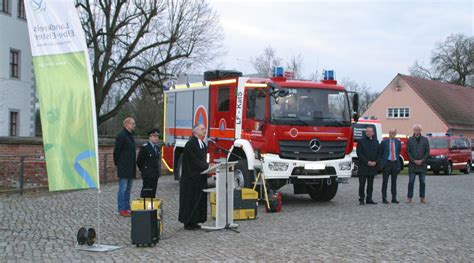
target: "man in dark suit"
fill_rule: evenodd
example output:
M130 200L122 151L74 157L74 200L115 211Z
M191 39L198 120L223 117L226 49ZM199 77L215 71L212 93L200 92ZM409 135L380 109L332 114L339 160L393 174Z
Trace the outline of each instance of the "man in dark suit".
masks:
M199 125L193 128L193 135L186 144L183 152L182 175L180 179L179 221L184 224L184 228L187 230L196 230L202 228L198 223L206 222L207 217L207 194L202 191L207 188L207 174L200 174L210 166L206 161L207 157L207 147L204 141L206 133L206 129L203 125Z
M410 137L407 143L407 153L409 157L409 178L408 191L406 203L411 203L413 198L414 186L416 175L419 175L420 191L419 189L420 199L420 203L427 203L425 195L425 180L427 169L427 159L429 158L430 150L429 142L427 138L421 135L422 128L420 124L415 124L413 130L414 128L414 135Z
M378 171L379 161L379 144L377 140L374 136L374 131L373 127L368 126L365 131L365 135L362 139L358 141L357 148L357 154L359 161L359 167L358 171L359 181L359 199L360 205L369 204L378 204L372 200L373 184L374 178ZM367 190L365 196L365 185L367 181ZM365 197L365 203L363 202Z
M400 157L401 144L400 140L396 139L395 137L397 133L396 129L393 128L389 130L389 137L381 142L380 148L382 172L383 172L382 195L383 203L388 204L387 195L387 187L389 178L391 175L391 193L392 197L391 202L394 203L399 203L396 197L397 193L397 178L400 168L399 155Z
M113 155L114 159L114 163L117 167L117 175L119 178L119 186L117 195L118 205L118 211L121 216L131 216L130 205L130 197L133 180L136 175L136 154L135 141L133 136L133 132L135 128L135 122L133 118L129 117L123 120L124 129L118 133L116 137Z
M143 180L143 184L140 196L144 198L156 197L156 192L158 180L161 175L161 147L162 145L159 141L159 129L154 129L148 132L149 142L142 145L140 148L137 159L137 165L141 173ZM152 189L152 193L146 193L143 189Z

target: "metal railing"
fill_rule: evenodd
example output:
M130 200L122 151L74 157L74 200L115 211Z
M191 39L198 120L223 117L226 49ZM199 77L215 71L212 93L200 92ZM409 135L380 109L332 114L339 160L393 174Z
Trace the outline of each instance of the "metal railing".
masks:
M6 192L17 191L23 196L25 189L25 182L34 186L26 189L35 189L47 187L47 179L46 162L43 154L10 154L6 155L0 155L0 189L5 188L0 192ZM108 174L112 169L115 173L115 167L112 161L109 160L113 153L99 153L99 163L101 167L99 167L99 179L101 184L107 184L107 183L115 180L109 178ZM33 179L37 180L33 182L28 182ZM27 167L29 163L32 167ZM15 172L15 168L18 170Z

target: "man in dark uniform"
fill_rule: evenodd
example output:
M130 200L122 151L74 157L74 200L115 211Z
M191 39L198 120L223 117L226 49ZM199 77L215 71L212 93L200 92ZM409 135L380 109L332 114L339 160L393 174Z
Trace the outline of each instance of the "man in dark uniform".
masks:
M156 191L157 187L158 179L161 175L161 147L162 145L159 141L159 129L154 129L148 132L149 142L142 145L140 148L137 159L137 165L141 173L143 180L143 184L140 196L144 198L156 197ZM144 192L144 189L152 189L151 193Z
M135 128L135 122L133 118L129 117L123 120L124 129L116 135L115 145L113 155L114 159L114 163L117 167L117 175L119 178L119 186L117 195L118 203L118 210L121 216L131 216L130 205L130 198L133 181L136 175L136 156L135 141L133 137L133 132Z
M395 137L397 132L396 129L393 128L389 130L389 138L383 140L380 146L381 162L382 170L383 174L382 191L382 198L384 204L388 204L387 195L387 188L389 177L391 177L391 193L392 197L391 202L394 203L399 203L396 197L397 193L397 178L400 168L400 158L401 142Z
M196 230L201 228L199 224L205 222L207 218L207 194L202 191L207 188L207 174L200 174L210 166L206 161L207 153L207 147L203 140L204 140L206 133L206 129L203 125L199 125L193 128L193 135L186 144L183 152L182 175L180 179L180 196L179 217L179 221L184 224L184 228L187 230Z
M373 184L374 178L378 171L379 161L379 144L377 140L374 136L374 132L373 127L368 126L365 131L365 135L362 139L358 141L357 148L357 154L359 161L359 167L358 171L359 181L359 199L360 205L369 204L378 204L372 200ZM367 180L367 195L365 195L365 184ZM363 202L365 197L365 203Z

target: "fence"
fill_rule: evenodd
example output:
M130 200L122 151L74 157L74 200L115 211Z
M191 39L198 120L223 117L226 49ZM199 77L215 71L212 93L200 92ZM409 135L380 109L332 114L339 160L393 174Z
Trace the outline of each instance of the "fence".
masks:
M18 191L22 196L25 190L34 189L46 188L48 184L47 178L46 163L43 154L5 154L0 156L0 192L13 192ZM99 179L101 184L106 184L110 182L117 181L116 173L116 169L113 163L113 157L112 153L109 152L105 153L99 153Z

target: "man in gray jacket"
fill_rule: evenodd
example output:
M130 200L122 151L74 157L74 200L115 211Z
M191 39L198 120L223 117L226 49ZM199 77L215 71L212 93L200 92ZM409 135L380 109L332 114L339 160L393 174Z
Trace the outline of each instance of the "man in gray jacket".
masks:
M415 124L413 128L414 130L414 135L410 137L407 143L407 151L409 158L409 178L408 191L406 203L411 203L413 198L414 186L416 175L420 176L419 177L420 189L420 203L426 203L427 201L425 195L425 180L427 169L427 160L429 156L430 151L429 142L427 138L421 135L422 128L420 124Z

